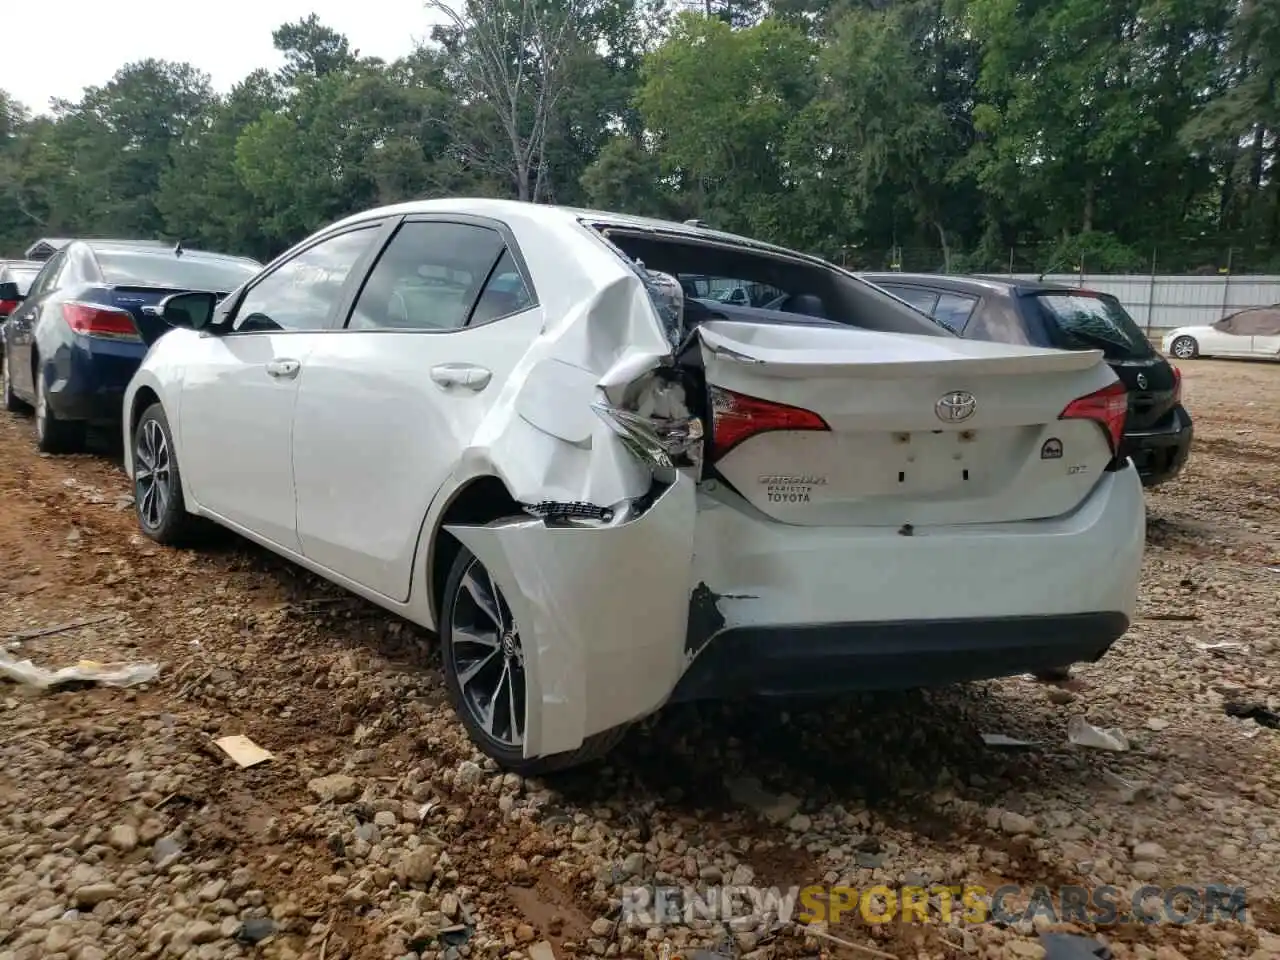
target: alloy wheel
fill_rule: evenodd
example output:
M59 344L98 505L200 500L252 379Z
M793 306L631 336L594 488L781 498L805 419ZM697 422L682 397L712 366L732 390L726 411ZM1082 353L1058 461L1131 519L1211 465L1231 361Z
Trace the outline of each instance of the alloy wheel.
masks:
M1187 337L1180 337L1174 342L1172 351L1175 357L1182 359L1189 359L1193 357L1195 350L1194 341Z
M524 743L526 692L523 649L511 610L488 572L480 562L473 558L461 580L451 614L451 650L452 664L465 707L486 735L505 747L519 747Z
M135 495L139 517L148 529L157 530L163 522L172 496L172 474L170 453L167 440L159 422L153 419L145 422L135 450Z

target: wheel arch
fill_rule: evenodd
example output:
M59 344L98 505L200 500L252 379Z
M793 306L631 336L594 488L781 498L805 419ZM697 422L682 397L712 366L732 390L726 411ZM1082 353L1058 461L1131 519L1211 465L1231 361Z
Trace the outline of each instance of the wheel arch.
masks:
M178 405L156 377L146 370L140 370L126 389L123 401L122 418L123 463L127 477L133 478L133 457L134 435L139 421L146 410L154 404L159 404L164 412L180 468L182 464L182 447L180 431L177 421ZM189 478L185 470L179 469L183 495L189 512L199 513L198 505L193 497Z
M521 508L504 481L495 475L485 474L466 479L451 493L430 527L430 535L426 544L426 575L427 605L435 625L439 627L442 601L448 575L455 559L462 548L461 542L444 528L452 524L481 524L520 513Z

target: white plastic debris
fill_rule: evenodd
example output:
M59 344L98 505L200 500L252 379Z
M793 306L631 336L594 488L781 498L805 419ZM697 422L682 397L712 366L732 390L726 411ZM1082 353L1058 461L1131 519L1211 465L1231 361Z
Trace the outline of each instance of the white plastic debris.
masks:
M150 682L159 673L159 665L155 663L142 663L109 665L87 660L54 671L34 664L30 659L19 661L0 653L0 675L12 681L42 689L48 689L71 683L89 683L107 686L128 687Z
M1120 752L1128 750L1130 745L1124 733L1118 728L1105 729L1094 727L1081 715L1076 715L1069 720L1067 733L1069 742L1075 745L1089 748Z
M1025 748L1037 745L1035 741L1027 741L1014 738L1003 734L995 733L982 733L981 737L985 745L992 747L1009 748Z

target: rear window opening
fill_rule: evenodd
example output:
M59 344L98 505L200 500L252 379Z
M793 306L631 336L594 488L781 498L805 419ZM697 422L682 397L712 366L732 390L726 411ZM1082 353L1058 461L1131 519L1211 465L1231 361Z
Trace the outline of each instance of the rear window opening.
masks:
M836 324L881 331L936 336L952 335L925 317L875 287L824 264L723 240L592 222L591 226L618 252L634 264L641 263L646 270L667 274L679 281L685 300L684 328L686 332L705 321L718 319L781 324Z
M29 291L31 285L39 273L39 269L27 269L10 267L8 272L10 277L17 285L19 293L25 297Z
M1153 355L1154 350L1142 331L1116 298L1109 295L1070 291L1050 291L1036 294L1053 345L1063 349L1101 349L1106 358L1115 360L1147 358Z
M113 285L156 287L180 290L199 290L224 293L235 289L259 272L260 266L252 261L230 258L203 258L189 254L180 258L170 251L159 252L136 250L99 250L94 251L95 258L105 281Z

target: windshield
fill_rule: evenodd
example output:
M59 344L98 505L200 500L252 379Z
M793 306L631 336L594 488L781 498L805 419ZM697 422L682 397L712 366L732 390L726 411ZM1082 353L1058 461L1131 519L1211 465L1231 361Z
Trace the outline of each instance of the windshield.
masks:
M1129 359L1151 356L1153 349L1142 331L1114 297L1099 294L1068 292L1049 292L1036 295L1048 322L1050 337L1055 346L1066 349L1101 349L1107 359Z
M132 286L146 286L227 293L237 288L261 269L255 261L228 257L175 256L172 251L120 250L96 250L95 255L105 280L109 283Z

